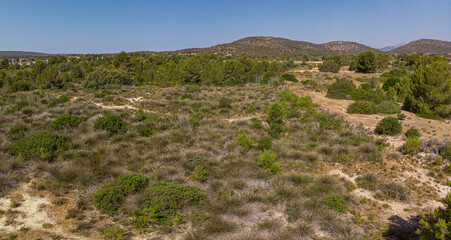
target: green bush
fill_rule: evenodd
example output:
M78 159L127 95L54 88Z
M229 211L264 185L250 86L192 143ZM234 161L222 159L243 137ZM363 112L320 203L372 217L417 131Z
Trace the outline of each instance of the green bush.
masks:
M421 135L419 131L417 131L419 130L415 128L411 128L407 130L405 134L405 136L409 138L412 137L420 137Z
M57 98L52 99L52 100L48 105L48 107L53 107L57 106L57 105L62 103L69 102L70 100L70 99L67 95L63 95Z
M105 228L102 232L102 237L106 240L122 240L125 233L122 229L114 227L110 227L112 228Z
M106 87L114 85L133 85L134 81L133 77L126 71L122 69L113 69L99 68L91 72L86 76L86 80L83 84L83 88L94 89L103 89Z
M375 130L376 133L382 135L382 134L387 135L395 135L401 132L402 130L402 126L398 119L394 117L386 117L379 122L376 127Z
M357 101L350 104L347 109L347 113L354 114L374 114L378 111L376 111L376 106L373 102L365 101Z
M282 124L274 123L272 123L267 131L269 135L273 138L278 139L281 135L284 130Z
M406 119L406 115L402 113L398 113L400 114L397 114L397 118L400 120L405 120Z
M126 124L125 124L120 116L112 114L105 114L104 116L99 118L94 124L94 128L98 129L102 129L107 131L111 134L126 132Z
M257 141L257 149L259 149L263 151L263 150L270 149L272 144L272 138L270 137L263 137L258 140Z
M347 208L345 200L342 196L332 195L330 195L324 198L324 204L328 206L330 208L340 213L345 213L347 210Z
M401 108L398 104L394 102L384 101L376 106L377 110L377 112L387 114L396 114L401 112Z
M146 126L140 126L142 125L138 126L137 125L136 129L139 134L144 137L148 137L152 135L153 133L152 129L150 127Z
M18 124L13 126L12 126L6 135L7 138L11 140L18 140L23 138L28 130L28 128L26 125L22 124Z
M199 165L196 165L194 171L191 176L191 179L201 182L205 182L206 178L206 169L203 167Z
M281 77L283 80L293 82L298 82L298 81L294 75L290 74L283 74Z
M326 97L332 98L335 99L344 99L349 95L350 95L353 90L357 88L356 87L352 80L346 79L342 79L338 80L330 85Z
M361 53L360 53L355 57L353 61L354 61L356 72L367 73L372 73L376 72L377 68L377 58L375 53L371 51L366 51Z
M315 113L313 116L313 120L320 123L321 130L322 129L339 129L342 127L340 119L336 119L331 116L327 114L319 113Z
M416 136L412 136L414 137L408 137L405 141L405 142L401 147L400 149L403 154L408 155L413 155L417 153L420 145L421 144L421 140Z
M192 157L187 160L188 164L193 165L191 166L195 166L203 164L206 160L207 159L203 156L194 156Z
M277 161L276 163L276 157L274 152L270 150L264 150L263 154L258 158L258 165L264 168L269 172L274 173L278 173L282 171L283 169Z
M340 64L333 60L327 60L318 66L318 70L321 72L327 72L338 73L340 69Z
M274 72L266 72L263 76L261 81L260 82L264 84L268 84L269 83L275 79L278 79L279 77L280 76L276 73Z
M33 89L32 85L29 81L21 80L20 81L14 82L10 87L11 92L26 91L31 91Z
M225 97L221 97L219 100L219 104L218 107L221 108L232 108L232 104L231 106L232 100L230 99Z
M132 193L133 193L144 187L148 184L148 178L142 175L136 174L121 174L118 178L117 182L117 186L118 186L122 194L126 195Z
M289 112L288 111L280 102L275 102L269 106L267 113L267 119L268 123L272 124L273 123L282 124L284 118L285 119L287 117Z
M87 116L83 116L79 117L75 115L68 113L67 113L57 117L55 120L50 123L50 127L56 130L67 129L73 128L78 126L81 122L87 120L88 118Z
M361 88L357 89L355 89L349 92L350 95L352 100L359 101L370 101L376 103L374 104L379 104L383 102L384 101L384 97L383 94L379 93L376 91L371 89L369 90L365 90Z
M419 222L419 226L416 232L419 236L419 240L426 240L433 239L442 240L451 239L451 193L449 193L443 201L445 208L440 207L435 209L432 213L425 215Z
M449 161L451 161L451 143L449 143L443 147L439 150L440 155L445 159Z
M395 87L396 84L400 82L400 79L398 78L391 77L387 79L386 79L382 87L382 88L384 91L388 91L390 87Z
M25 159L36 158L42 160L49 161L53 160L56 154L64 150L67 145L67 142L71 139L65 135L58 135L48 131L41 131L41 132L34 134L23 139L15 142L11 144L8 148L8 152L13 155L19 155Z
M245 151L249 150L253 145L254 143L254 141L250 135L246 132L241 132L237 137L237 139L236 140L239 145L242 146Z

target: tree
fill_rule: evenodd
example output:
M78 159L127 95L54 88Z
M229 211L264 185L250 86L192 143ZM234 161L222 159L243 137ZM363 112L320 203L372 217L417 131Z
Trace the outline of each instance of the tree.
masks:
M451 115L451 71L450 65L445 61L439 61L423 66L419 66L412 76L411 85L411 91L407 96L404 102L404 109L421 115L427 117L441 117L446 118Z
M318 68L320 72L329 72L338 73L340 69L340 64L335 61L336 60L330 59L329 60L325 60Z
M59 77L59 73L53 65L50 65L44 69L39 76L38 75L37 81L41 87L45 89L52 88L59 88L63 87L63 82L61 78Z
M47 65L45 62L39 60L32 66L31 75L32 79L36 79L39 74L45 69L46 69Z
M355 59L355 64L356 72L367 73L372 73L376 72L377 68L377 60L376 55L374 52L370 51L366 51L357 55Z
M130 63L131 59L129 55L125 52L123 51L113 57L113 65L118 68L119 67L122 65L128 66Z
M387 54L379 53L381 54L377 54L377 67L380 71L381 70L385 69L390 62L390 60Z
M9 60L7 58L3 59L0 63L0 69L7 69L9 66Z

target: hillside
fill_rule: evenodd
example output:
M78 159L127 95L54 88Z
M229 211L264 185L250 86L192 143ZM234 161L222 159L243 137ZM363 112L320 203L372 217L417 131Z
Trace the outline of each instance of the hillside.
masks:
M347 41L332 41L334 42L330 42L319 45L331 51L337 52L341 54L357 54L361 52L366 51L380 52L380 50L373 48L370 47L359 43Z
M372 50L379 53L379 50L357 43L353 42L339 41L322 44L318 44L302 41L297 41L283 38L269 37L248 37L230 43L222 44L206 48L193 48L180 50L172 52L173 53L189 54L194 53L216 53L226 55L230 54L233 55L247 54L252 55L280 55L284 54L291 55L328 55L344 53L353 53L353 54L368 50Z
M39 56L45 56L49 55L49 54L37 52L18 51L0 51L0 58L3 57L22 57Z
M421 52L427 54L438 54L442 55L451 54L451 42L449 41L445 41L429 39L420 39L418 40L412 41L407 44L390 51L388 52L391 53L414 53Z

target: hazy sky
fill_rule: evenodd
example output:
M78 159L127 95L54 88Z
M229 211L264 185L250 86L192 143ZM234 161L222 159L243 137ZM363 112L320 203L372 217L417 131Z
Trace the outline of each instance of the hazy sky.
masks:
M161 0L157 1L71 0L0 0L0 50L13 50L36 51L51 53L91 53L147 50L173 50L194 47L203 47L230 42L249 36L273 36L319 43L338 40L354 41L374 47L383 47L422 38L429 38L451 41L451 0L351 0L347 1L319 0L265 1L227 0L181 1Z

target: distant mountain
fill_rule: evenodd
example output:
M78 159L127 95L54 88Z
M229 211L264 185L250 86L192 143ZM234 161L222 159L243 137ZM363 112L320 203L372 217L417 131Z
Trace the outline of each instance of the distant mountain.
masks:
M380 50L373 48L370 47L359 43L347 41L335 41L331 42L325 43L319 45L322 46L327 49L331 51L337 52L341 54L356 54L360 53L364 51L372 51L377 53L381 51Z
M418 40L412 41L402 46L389 51L389 53L416 53L421 52L427 54L432 54L447 55L451 54L451 42L449 41L445 41L429 39L420 39Z
M17 51L0 51L0 57L22 57L39 56L45 56L49 55L49 54L37 52L18 51Z
M383 47L384 48L380 48L378 49L384 52L387 52L393 50L402 46L406 45L408 43L403 42L401 43L400 43L396 45Z

